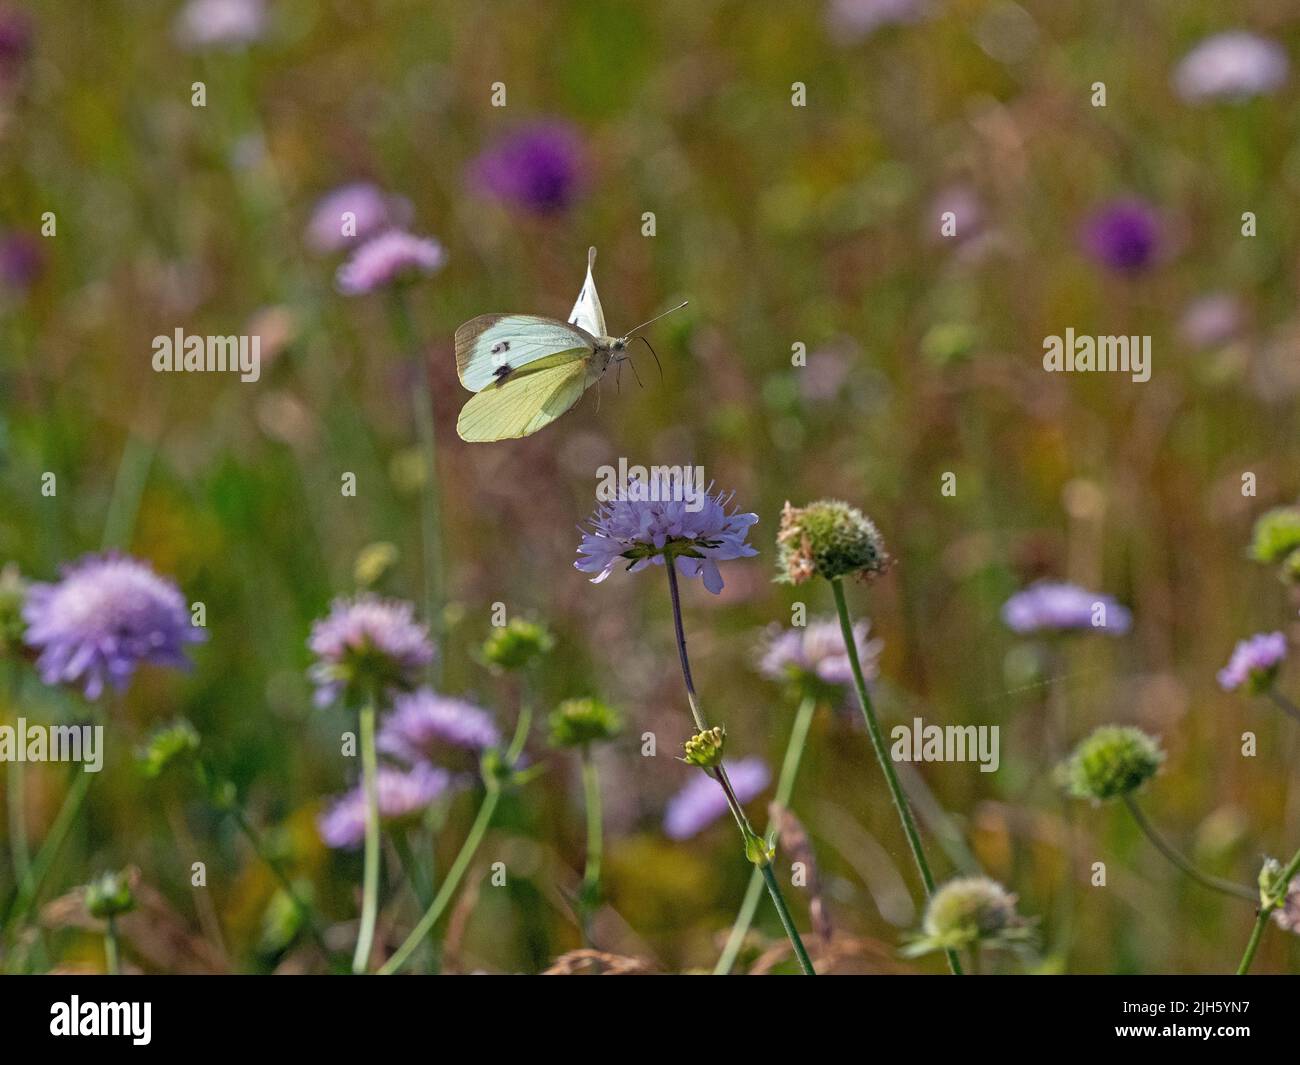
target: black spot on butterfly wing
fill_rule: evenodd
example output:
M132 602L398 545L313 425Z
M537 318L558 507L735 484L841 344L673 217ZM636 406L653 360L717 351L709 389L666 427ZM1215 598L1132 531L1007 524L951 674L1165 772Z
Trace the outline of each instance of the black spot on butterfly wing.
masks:
M514 369L507 363L494 367L493 376L499 381L504 381Z

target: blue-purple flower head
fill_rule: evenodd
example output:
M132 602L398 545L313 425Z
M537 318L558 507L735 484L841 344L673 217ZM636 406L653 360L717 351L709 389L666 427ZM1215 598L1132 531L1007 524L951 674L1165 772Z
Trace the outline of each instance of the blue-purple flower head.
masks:
M38 238L26 233L15 232L0 236L0 285L16 292L23 293L39 280L45 264L45 256Z
M581 186L584 153L582 141L576 129L566 123L550 121L533 124L505 136L483 151L469 166L470 182L483 192L515 207L540 215L553 214L564 210L573 202Z
M357 245L390 228L401 228L409 223L411 216L411 203L402 197L391 195L371 182L355 182L333 190L318 201L307 226L306 239L309 246L318 253L329 253Z
M1130 274L1140 272L1153 264L1160 249L1161 227L1157 212L1144 200L1130 198L1110 202L1093 213L1084 224L1081 237L1083 247L1094 260L1112 271Z
M864 39L887 25L915 23L924 18L930 7L930 0L830 0L826 10L826 18L829 31L837 41L848 43Z
M317 687L316 703L324 707L341 699L350 706L358 706L367 700L390 696L414 687L421 671L433 661L435 652L426 627L415 620L413 606L409 602L386 599L367 593L351 599L335 599L327 616L314 622L307 645L316 658L308 674Z
M446 770L423 764L406 771L385 766L379 768L376 777L377 800L381 821L390 824L399 824L413 820L451 787L451 776ZM322 840L329 846L338 849L356 849L364 842L366 805L364 790L360 785L338 797L317 821Z
M1201 42L1179 62L1172 76L1173 85L1179 96L1187 102L1197 103L1218 99L1238 101L1273 93L1282 87L1288 78L1289 64L1286 50L1278 42L1244 31L1234 31L1217 34Z
M1131 626L1131 613L1110 596L1091 592L1071 583L1043 581L1035 584L1011 596L1003 606L1001 614L1004 623L1014 632L1021 635L1063 633L1095 630L1111 635L1123 635Z
M263 0L190 0L179 14L176 25L176 37L183 46L192 50L211 48L237 49L259 40L265 32L266 14Z
M806 626L785 628L775 624L769 628L760 653L759 670L767 678L778 681L792 681L801 685L812 682L825 686L846 686L854 683L839 621L833 618L812 620ZM853 625L854 642L865 679L869 680L878 674L878 660L883 644L881 640L869 640L869 622L863 618Z
M445 263L445 253L441 244L435 239L417 237L402 230L390 229L360 244L339 268L336 275L336 287L343 295L363 295L403 282L412 281L435 272Z
M175 584L157 574L148 564L125 555L111 554L85 556L63 570L59 582L30 584L23 608L27 644L39 652L36 665L44 683L80 685L88 699L98 699L107 687L124 690L138 667L145 663L182 668L189 667L184 646L205 640L206 632L193 626L185 599Z
M1260 633L1237 643L1227 665L1219 671L1217 678L1221 688L1229 692L1244 688L1252 694L1261 694L1271 686L1287 653L1287 643L1283 632Z
M439 761L449 753L469 751L477 754L499 745L501 738L490 714L485 710L464 700L436 694L428 689L422 688L396 698L392 710L382 721L377 740L378 750L408 764Z
M698 834L729 811L726 795L720 784L710 775L698 773L667 803L664 819L664 831L673 840L686 840ZM738 801L743 804L755 798L765 790L770 782L770 771L761 758L752 757L733 763L726 763L725 767Z

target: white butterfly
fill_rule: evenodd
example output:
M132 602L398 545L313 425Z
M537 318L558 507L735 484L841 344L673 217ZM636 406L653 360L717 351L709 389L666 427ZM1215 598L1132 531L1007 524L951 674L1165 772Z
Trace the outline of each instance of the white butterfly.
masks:
M457 372L463 386L476 394L465 404L458 419L457 432L464 441L481 442L523 437L542 429L575 405L585 390L598 381L613 364L627 359L627 343L639 330L665 316L661 314L621 337L609 336L592 271L597 251L589 248L587 276L567 323L541 316L514 314L484 314L458 327L455 339Z

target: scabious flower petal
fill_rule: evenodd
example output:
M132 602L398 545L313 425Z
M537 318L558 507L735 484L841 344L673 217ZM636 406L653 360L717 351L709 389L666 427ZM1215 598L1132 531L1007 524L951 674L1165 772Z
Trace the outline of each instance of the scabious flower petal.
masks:
M768 628L760 651L759 670L762 675L775 681L814 679L826 685L849 685L854 681L838 618L823 618L811 621L804 627L783 628L777 624ZM868 640L870 625L868 620L858 620L853 626L854 640L864 678L870 680L878 674L878 658L883 645L882 640Z
M702 773L694 776L667 804L664 820L664 832L673 840L685 840L698 834L729 811L725 793L719 783L710 776ZM735 763L727 763L726 768L737 798L742 803L746 803L764 791L770 782L770 770L760 757L750 757Z
M435 760L449 747L478 752L497 746L502 738L488 711L466 701L438 694L422 688L396 698L392 710L383 720L377 738L378 750L409 764Z
M30 584L21 613L27 626L25 642L40 652L36 665L45 684L81 684L88 699L98 699L108 685L122 691L143 662L187 669L186 644L204 641L207 633L191 624L188 607L177 585L155 573L148 564L122 554L87 555L65 569L59 582Z
M1175 69L1172 80L1176 91L1186 101L1196 103L1217 99L1240 100L1277 91L1288 80L1289 64L1285 49L1276 41L1243 31L1232 31L1214 35L1201 42L1181 60Z
M1216 676L1223 691L1235 691L1244 686L1253 693L1263 692L1270 685L1287 653L1286 635L1279 631L1258 634L1237 643L1228 663Z
M324 707L343 697L354 703L377 694L408 690L414 686L420 670L433 661L435 652L425 626L414 621L414 607L408 602L383 599L368 592L351 599L335 599L327 616L314 623L307 645L317 659L308 673L317 687L316 703Z
M376 777L376 793L381 821L391 823L400 822L420 813L451 787L451 776L446 770L421 763L407 772L385 766L379 768ZM366 801L363 787L359 785L334 800L330 807L317 821L322 840L329 846L338 849L356 849L364 842Z
M1119 636L1128 631L1131 625L1131 613L1112 597L1091 592L1070 583L1042 581L1012 595L1003 606L1001 614L1004 623L1013 631L1020 635L1095 630ZM1101 623L1094 623L1096 617Z
M590 530L580 528L582 538L576 552L582 556L573 565L582 572L595 574L591 583L602 583L621 561L632 573L651 565L663 565L666 556L673 557L678 573L687 578L701 577L707 590L717 595L725 585L717 562L756 555L757 551L746 543L749 528L759 520L756 514L734 511L728 514L726 508L732 497L720 491L716 496L706 494L699 510L689 510L685 501L658 501L628 498L600 504L589 520Z
M441 244L434 239L417 237L402 230L393 229L382 233L361 244L338 270L336 277L336 287L343 295L363 295L418 276L432 274L444 264L446 254Z
M261 39L265 31L266 17L263 0L191 0L182 10L176 22L176 37L182 45L193 50L208 48L238 48Z
M306 234L307 244L318 253L334 252L360 243L390 228L401 227L409 223L411 212L410 202L400 197L390 195L371 182L356 182L335 189L320 199L311 215ZM351 235L344 235L344 215L351 215Z

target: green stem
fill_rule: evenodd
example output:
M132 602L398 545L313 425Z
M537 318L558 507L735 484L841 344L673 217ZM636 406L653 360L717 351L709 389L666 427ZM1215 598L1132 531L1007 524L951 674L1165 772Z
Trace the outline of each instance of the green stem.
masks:
M877 759L888 783L892 798L920 874L927 898L934 893L935 882L923 850L920 836L907 800L885 747L882 733L869 696L860 663L841 578L834 578L831 583L844 641L859 702ZM954 950L946 950L945 954L951 971L959 976L964 971Z
M333 952L326 941L313 907L302 899L281 863L270 851L261 835L251 823L242 809L236 806L231 809L232 817L260 860L270 869L319 948L328 958Z
M1201 872L1160 835L1138 805L1131 793L1122 797L1125 805L1142 831L1161 854L1175 866L1194 881L1212 890L1253 902L1258 901L1258 894L1245 886Z
M360 721L363 787L365 802L365 833L362 911L358 937L352 963L353 974L363 974L367 969L372 947L378 908L380 831L377 787L377 757L375 743L375 708L372 700L361 710Z
M1245 951L1235 975L1245 975L1248 971L1260 943L1270 915L1286 898L1289 891L1291 881L1300 871L1300 851L1297 852L1276 880L1280 887L1280 892L1274 899L1260 905L1258 915Z
M20 883L28 876L31 860L26 822L25 783L25 762L17 760L9 762L7 774L7 805L11 852L16 882ZM22 675L17 662L10 662L10 702L16 712L21 698Z
M86 796L91 775L80 769L75 771L73 783L65 795L63 802L50 829L29 868L27 876L22 882L4 925L6 932L21 925L38 899L44 883L68 833L78 814Z
M702 732L709 727L696 694L687 651L675 563L672 557L664 559L667 573L674 619L677 646L691 713L698 729ZM804 975L815 975L814 968L791 917L768 860L764 858L758 865ZM720 764L710 772L723 788L728 804L741 832L748 856L752 841L757 838L731 785L725 766Z
M1285 713L1295 719L1300 720L1300 707L1298 707L1288 698L1274 688L1269 686L1267 693L1272 702Z
M116 929L116 920L114 916L109 916L106 921L105 940L106 971L110 975L120 975L120 969L119 950Z
M780 772L774 801L780 807L788 806L816 706L815 698L804 696L797 711ZM713 975L728 975L731 970L755 915L765 879L757 866L753 871L741 906L723 951L713 971Z
M426 619L435 638L442 636L443 613L440 601L443 583L441 533L435 427L427 359L417 339L404 287L393 290L391 304L394 330L406 356L411 360L415 373L412 401L418 443L422 456L424 469L421 481L420 515L423 555L423 581Z
M406 831L399 831L391 834L392 841L399 858L402 868L421 907L427 907L433 898L431 888L415 856Z
M602 837L602 805L598 774L589 743L582 747L581 755L587 830L587 851L580 903L581 919L584 940L589 947L592 943L591 924L599 902L603 842Z

